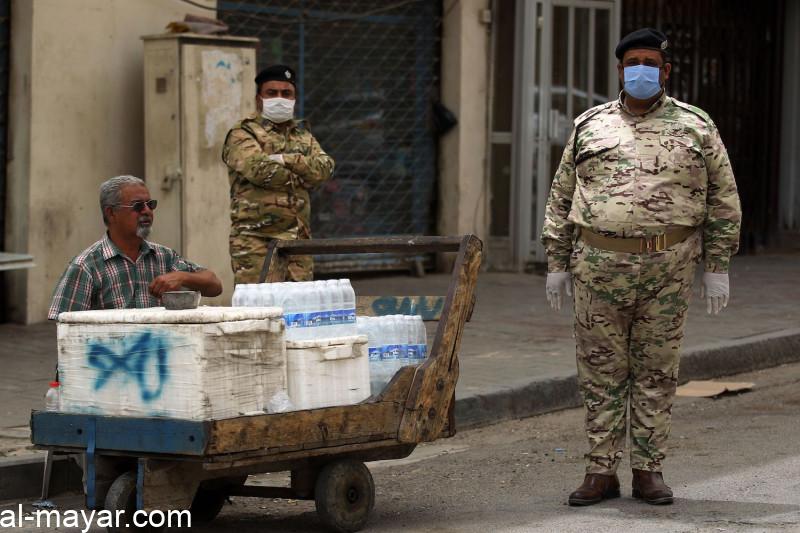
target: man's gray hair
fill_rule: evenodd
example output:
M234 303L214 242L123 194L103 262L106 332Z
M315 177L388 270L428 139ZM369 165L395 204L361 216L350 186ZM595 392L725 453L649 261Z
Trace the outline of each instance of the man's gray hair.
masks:
M129 175L121 175L109 179L101 184L100 189L100 205L104 223L107 225L107 222L104 210L107 207L113 207L121 203L121 192L124 187L135 185L146 186L145 182L139 178Z

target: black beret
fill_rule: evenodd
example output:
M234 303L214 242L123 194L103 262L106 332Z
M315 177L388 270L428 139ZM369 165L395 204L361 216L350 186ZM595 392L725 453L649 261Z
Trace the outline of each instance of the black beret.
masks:
M274 65L269 67L268 67L259 72L255 79L256 86L260 88L261 84L270 81L284 81L296 86L296 75L293 69L285 65Z
M626 51L632 49L651 49L661 51L666 53L669 45L666 35L659 31L652 28L641 28L630 33L622 38L619 42L615 50L615 56L621 61Z

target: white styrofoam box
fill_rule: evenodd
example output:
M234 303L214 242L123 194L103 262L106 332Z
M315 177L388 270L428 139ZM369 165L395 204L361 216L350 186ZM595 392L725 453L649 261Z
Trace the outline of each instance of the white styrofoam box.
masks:
M370 396L370 384L367 339L365 335L352 336L317 340L287 341L286 355L287 359L288 391L294 409L300 410L358 403Z
M123 416L162 416L194 420L226 418L263 411L271 398L280 393L286 394L286 379L284 325L281 308L250 308L201 307L191 310L169 311L162 308L107 310L62 313L58 319L58 360L62 411Z

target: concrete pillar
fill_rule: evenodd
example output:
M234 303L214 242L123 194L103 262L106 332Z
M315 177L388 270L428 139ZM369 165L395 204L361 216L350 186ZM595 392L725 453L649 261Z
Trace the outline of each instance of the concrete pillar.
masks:
M443 104L454 112L460 123L442 137L440 142L439 177L438 233L442 235L475 234L485 241L489 230L488 204L489 194L486 170L488 125L487 118L487 93L489 85L488 60L491 27L483 21L484 12L490 8L490 0L444 1L442 40L442 80L441 91ZM439 265L443 268L448 268L450 261L444 259Z

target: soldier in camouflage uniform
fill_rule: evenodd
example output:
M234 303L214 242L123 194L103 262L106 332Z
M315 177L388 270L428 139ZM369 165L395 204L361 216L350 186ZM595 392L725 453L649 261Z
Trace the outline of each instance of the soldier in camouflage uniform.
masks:
M578 376L586 411L586 431L590 443L585 481L569 498L570 505L587 505L620 495L616 471L622 457L629 409L634 496L652 504L672 503L672 494L661 473L678 375L679 355L696 263L704 262L703 290L714 313L727 304L729 260L738 248L741 212L737 189L725 148L711 118L704 111L667 96L663 88L672 66L666 62L667 37L654 29L642 29L625 36L617 47L618 69L625 88L618 100L588 110L577 118L552 185L541 238L548 255L547 296L554 308L559 308L564 295L574 288L575 326Z
M311 133L299 125L293 118L295 95L295 75L293 70L283 65L276 65L261 71L256 78L256 103L258 112L234 125L227 135L223 148L222 158L228 168L230 181L231 211L230 256L236 283L257 283L269 243L273 239L311 239L310 222L310 192L330 178L334 168L334 160L325 153ZM288 280L305 281L313 279L311 256L294 256L290 259Z

